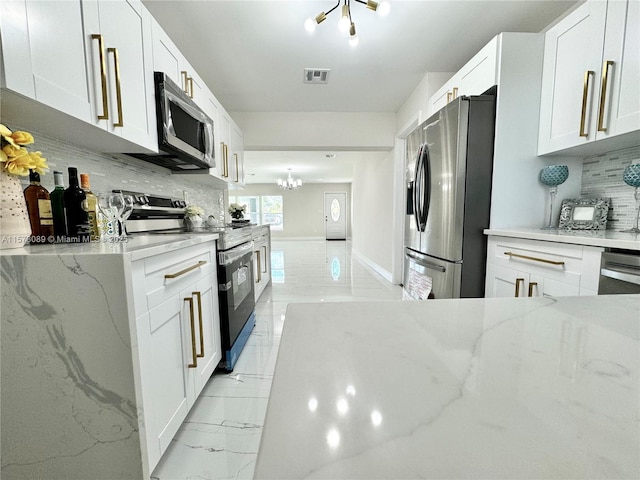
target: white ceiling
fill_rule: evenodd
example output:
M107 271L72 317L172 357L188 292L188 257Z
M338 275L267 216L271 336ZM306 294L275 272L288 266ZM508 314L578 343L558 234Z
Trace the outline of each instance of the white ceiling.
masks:
M351 0L351 13L361 42L355 47L349 46L348 37L337 30L340 7L309 35L303 27L304 20L336 5L337 1L293 0L232 0L142 0L228 112L396 112L427 72L455 72L496 34L505 31L538 32L573 5L577 0L390 0L391 10L388 16L381 17L355 1ZM245 152L246 171L256 175L247 177L249 183L275 181L276 175L268 176L267 171L275 168L284 173L293 160L290 152ZM350 155L344 155L345 166L332 174L304 161L327 163L323 152L307 152L297 154L295 161L303 181L318 181L304 178L303 171L317 169L318 177L328 181L351 177ZM328 85L308 85L303 83L304 67L331 69Z

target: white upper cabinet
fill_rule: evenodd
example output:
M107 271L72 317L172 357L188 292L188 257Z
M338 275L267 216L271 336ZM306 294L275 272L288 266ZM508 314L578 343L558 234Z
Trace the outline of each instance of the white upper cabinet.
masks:
M444 85L430 98L429 105L429 116L439 110L452 100L462 95L479 95L483 93L493 86L497 84L497 63L499 44L499 36L496 36L468 62Z
M230 181L236 187L244 187L245 183L244 165L243 158L243 136L242 132L235 122L231 121L230 140L230 147L231 149L229 163L230 161L230 172L231 170Z
M5 87L57 110L107 131L145 149L157 150L151 57L150 15L139 0L28 0L2 1L2 19L3 65L5 72ZM109 151L109 142L103 142L102 151Z
M640 13L638 0L605 1L601 0L590 0L580 6L546 33L543 70L538 153L546 154L581 146L594 141L640 129L640 76L639 72L640 54Z
M92 121L92 109L86 70L82 16L82 2L78 0L43 1L3 0L0 4L0 21L5 82L4 86L9 89L87 122Z

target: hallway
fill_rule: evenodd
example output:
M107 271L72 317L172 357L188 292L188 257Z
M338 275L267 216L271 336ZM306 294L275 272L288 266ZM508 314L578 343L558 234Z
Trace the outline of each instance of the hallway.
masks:
M285 321L286 310L288 303L402 300L402 288L388 282L351 255L351 241L299 241L273 240L272 245L272 282L264 291L256 306L256 325L232 374L218 373L213 375L151 477L158 480L252 479L280 341Z

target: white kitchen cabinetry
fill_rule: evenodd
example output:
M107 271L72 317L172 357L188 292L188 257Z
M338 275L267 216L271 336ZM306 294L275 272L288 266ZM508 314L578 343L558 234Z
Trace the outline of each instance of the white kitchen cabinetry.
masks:
M640 3L636 0L588 0L546 33L544 54L538 154L547 154L585 145L595 141L640 130L640 15Z
M5 73L5 87L54 109L93 125L146 149L157 150L151 55L150 15L139 0L25 1L2 1L3 66ZM101 150L109 151L109 142L103 142ZM120 143L114 142L114 148L120 148Z
M179 428L197 397L221 359L220 324L218 309L216 264L215 259L215 241L197 246L149 257L136 262L132 266L137 333L139 346L140 377L148 461L150 472L154 468Z
M243 136L242 132L224 108L220 105L218 109L219 133L219 152L218 171L221 177L229 184L230 188L244 188L243 140Z
M499 36L496 36L484 47L468 62L442 87L432 96L429 103L430 107L429 116L439 110L452 100L461 95L479 95L483 93L493 86L497 84L497 60L499 48Z
M491 236L488 241L487 266L485 292L486 298L514 296L520 297L531 296L545 296L552 297L578 295L596 295L598 288L601 248L595 247Z
M231 155L229 160L230 164L231 177L230 181L232 186L240 188L244 187L245 183L244 164L243 135L240 129L233 120L231 120L230 129L230 139Z
M270 257L271 253L270 230L270 226L253 227L252 236L254 243L253 261L254 291L255 301L257 302L260 296L271 279L271 262Z

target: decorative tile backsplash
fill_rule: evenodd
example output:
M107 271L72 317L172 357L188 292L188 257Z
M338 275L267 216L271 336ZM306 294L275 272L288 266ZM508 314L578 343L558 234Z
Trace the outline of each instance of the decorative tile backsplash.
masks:
M611 198L611 205L608 218L607 229L613 229L618 230L632 227L635 219L636 207L634 196L634 189L626 184L622 178L625 167L632 163L640 163L640 146L637 146L584 158L583 166L581 195L585 197L606 197Z
M11 124L12 130L26 130L32 133L35 139L33 150L39 150L48 161L51 170L41 177L41 184L50 191L54 188L52 171L57 170L64 171L65 185L68 181L68 166L74 166L78 168L79 173L88 173L91 181L91 190L95 193L107 192L113 189L130 190L182 199L186 197L188 203L196 204L204 208L206 216L213 215L218 219L224 219L225 211L225 196L228 192L222 188L195 182L192 174L173 174L165 168L125 155L100 153L47 136L24 126ZM28 177L22 179L25 188L28 184Z

